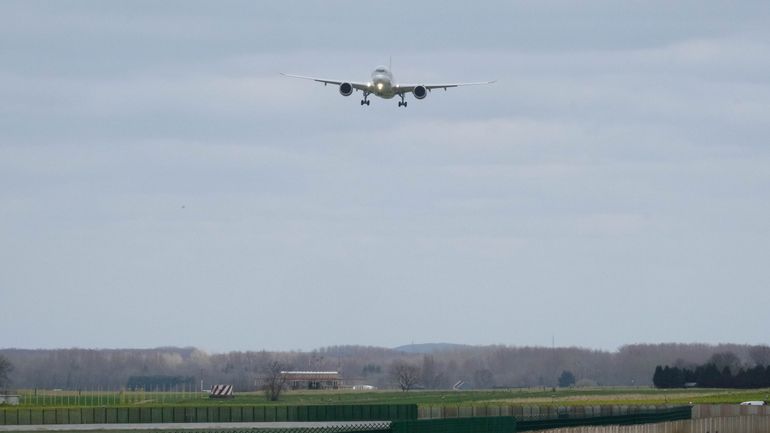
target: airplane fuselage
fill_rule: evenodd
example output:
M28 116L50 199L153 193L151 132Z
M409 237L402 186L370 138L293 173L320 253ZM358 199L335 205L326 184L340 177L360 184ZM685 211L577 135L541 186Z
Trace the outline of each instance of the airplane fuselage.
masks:
M393 75L385 66L378 66L373 73L372 71L371 80L371 93L379 97L386 99L391 99L398 94L398 86L393 84Z

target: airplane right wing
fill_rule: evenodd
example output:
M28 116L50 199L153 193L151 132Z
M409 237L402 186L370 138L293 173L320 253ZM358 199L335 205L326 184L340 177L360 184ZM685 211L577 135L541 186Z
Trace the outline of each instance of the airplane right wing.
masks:
M347 83L351 85L353 89L362 90L366 90L370 88L370 83L359 83L347 81L327 79L321 78L304 76L281 73L281 75L288 77L309 80L315 81L321 83L325 85L329 84L340 85L344 83Z

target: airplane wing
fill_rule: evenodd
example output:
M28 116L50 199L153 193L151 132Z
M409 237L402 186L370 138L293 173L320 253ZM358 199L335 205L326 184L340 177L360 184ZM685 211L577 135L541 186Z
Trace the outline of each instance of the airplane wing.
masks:
M322 83L325 85L330 84L339 85L345 82L350 83L354 89L365 90L369 88L369 83L359 83L342 80L336 80L305 76L295 75L282 73L280 74L287 77L296 78L310 80Z
M414 85L410 84L406 85L396 85L395 88L398 93L406 93L413 92L416 87L422 86L427 90L442 89L446 90L450 88L466 86L487 85L495 83L498 80L492 80L492 81L461 83L432 84Z

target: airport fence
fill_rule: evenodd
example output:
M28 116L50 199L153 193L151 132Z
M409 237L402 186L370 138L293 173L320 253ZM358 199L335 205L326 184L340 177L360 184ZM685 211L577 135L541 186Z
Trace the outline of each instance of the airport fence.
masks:
M715 433L721 432L728 433L770 433L770 416L735 416L716 418L705 418L664 422L655 424L594 426L569 427L547 430L542 433L706 433L710 432Z
M755 405L721 404L698 404L693 407L693 419L704 418L732 417L739 416L765 416L770 417L770 405L755 406Z
M0 425L88 424L180 423L253 422L367 421L396 421L417 419L418 414L417 405L329 405L307 406L207 406L199 407L175 406L108 407L46 408L18 408L0 409Z

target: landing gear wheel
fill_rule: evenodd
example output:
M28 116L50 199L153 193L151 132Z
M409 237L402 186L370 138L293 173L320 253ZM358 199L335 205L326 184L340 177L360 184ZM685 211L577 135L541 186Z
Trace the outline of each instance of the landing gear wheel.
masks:
M367 99L366 104L368 106L369 106L371 101L368 101Z
M405 100L403 103L403 107L407 107L407 103Z

